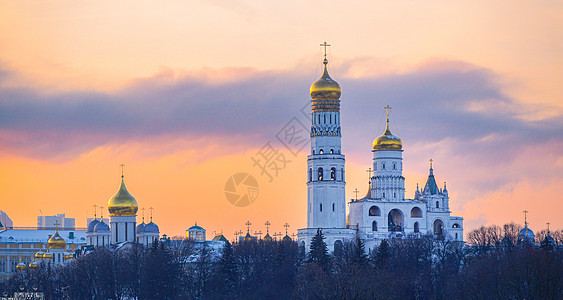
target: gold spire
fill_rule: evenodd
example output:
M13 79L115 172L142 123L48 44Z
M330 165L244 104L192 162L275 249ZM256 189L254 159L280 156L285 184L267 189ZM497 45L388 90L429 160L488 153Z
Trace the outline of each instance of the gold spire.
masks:
M332 46L325 41L324 43L319 45L324 47L324 60L323 58L324 70L322 76L315 82L311 85L310 89L310 93L312 100L339 100L341 93L341 89L339 84L331 78L328 72L327 67L328 63L326 50L328 46Z
M384 133L380 136L374 140L372 150L402 150L402 143L401 139L395 136L390 132L389 125L389 110L393 108L388 105L384 108L387 110L386 115L386 128Z
M124 165L122 164L122 176L120 187L116 194L109 199L108 204L108 210L111 216L135 216L138 210L138 205L136 200L128 191L125 185L124 180L123 169Z

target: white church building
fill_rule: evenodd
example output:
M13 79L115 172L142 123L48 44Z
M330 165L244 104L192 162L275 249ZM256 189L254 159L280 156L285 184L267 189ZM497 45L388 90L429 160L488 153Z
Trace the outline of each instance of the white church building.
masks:
M365 243L366 251L373 249L382 239L399 238L432 234L435 238L463 241L463 218L451 216L448 193L445 182L443 188L439 188L435 179L431 162L428 179L424 188L416 191L413 199L405 198L405 180L403 176L402 141L391 133L389 127L389 106L387 106L387 123L385 132L374 140L372 149L373 157L373 173L366 196L346 203L345 190L345 157L341 151L340 103L341 89L338 83L329 76L327 69L328 62L325 51L323 76L310 87L310 94L312 99L311 154L307 159L308 171L307 181L308 199L307 228L298 230L298 241L308 249L312 238L321 229L329 250L333 251L335 247L358 237Z

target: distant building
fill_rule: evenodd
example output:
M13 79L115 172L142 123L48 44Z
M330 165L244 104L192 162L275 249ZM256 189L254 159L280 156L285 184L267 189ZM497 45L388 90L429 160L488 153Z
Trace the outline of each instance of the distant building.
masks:
M42 229L55 228L58 223L59 228L67 230L75 230L75 218L66 218L64 214L58 214L54 216L37 216L37 225L38 229Z
M52 263L56 265L63 264L74 257L74 252L78 250L86 244L85 231L79 230L31 229L5 229L0 231L0 280L4 280L10 277L18 270L24 270L27 268L35 268L41 263Z
M13 223L11 219L9 217L5 212L0 210L0 223L3 225L0 225L0 228L4 227L9 228L13 227Z
M203 228L197 225L197 221L194 226L193 226L188 229L186 234L189 241L190 240L191 241L202 242L206 240L206 230Z

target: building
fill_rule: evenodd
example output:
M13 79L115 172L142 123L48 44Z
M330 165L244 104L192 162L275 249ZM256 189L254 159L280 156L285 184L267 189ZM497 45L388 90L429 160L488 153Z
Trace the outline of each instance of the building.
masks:
M5 280L14 274L18 269L33 268L42 262L58 264L63 264L74 256L75 251L80 250L82 246L86 245L86 238L85 231L81 230L32 229L5 229L0 231L0 280Z
M4 211L0 210L0 228L11 228L13 227L13 223L12 221L9 217Z
M340 104L341 89L339 84L330 77L327 70L326 50L325 49L324 71L320 79L313 83L310 88L312 116L312 122L310 135L311 143L311 153L307 161L308 170L307 179L308 199L307 228L298 230L298 242L308 249L313 236L321 229L330 252L336 247L357 237L364 241L367 250L373 249L383 239L431 234L440 239L444 238L463 242L463 218L450 216L448 192L444 181L443 189L437 186L431 165L427 182L422 192L417 188L413 199L405 198L402 155L403 149L401 139L390 133L388 113L391 108L387 106L387 125L384 133L375 139L371 150L373 154L373 171L366 196L349 202L349 212L346 218L345 179L345 157L341 150Z
M99 220L95 213L93 221L88 222L86 235L87 245L95 247L104 247L112 245L120 245L128 243L138 243L149 247L153 242L158 241L160 235L158 226L152 220L152 211L151 214L151 221L147 224L144 223L144 215L142 221L138 226L136 221L138 206L137 200L129 192L126 187L123 174L122 172L120 185L116 194L111 197L108 202L108 211L110 215L109 224L104 220L102 215Z
M206 230L203 228L197 225L197 221L194 226L190 227L186 232L186 236L188 240L198 242L202 242L206 240Z
M61 229L71 230L75 230L75 218L66 218L64 214L58 214L54 216L37 216L37 228L40 229L54 228L57 226L54 224L59 224Z

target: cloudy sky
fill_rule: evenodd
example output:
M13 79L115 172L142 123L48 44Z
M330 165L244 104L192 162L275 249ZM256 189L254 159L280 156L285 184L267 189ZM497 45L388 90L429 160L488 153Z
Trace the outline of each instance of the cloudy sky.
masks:
M16 226L34 226L40 211L45 214L65 213L82 226L93 213L93 205L105 206L119 186L120 164L125 164L126 184L142 208L154 207L154 219L165 234L180 235L196 221L211 233L223 231L229 238L250 219L253 230L265 230L266 219L272 223L271 232L280 232L287 221L291 232L306 225L306 149L292 154L276 137L290 124L307 124L308 87L321 75L322 41L329 41L329 73L342 85L341 110L343 151L347 159L347 199L353 198L356 187L364 195L371 158L371 142L384 131L384 105L391 104L391 131L403 139L407 196L412 197L417 183L424 184L432 157L438 182L447 181L452 214L465 217L466 231L481 225L523 221L523 210L528 209L531 228L563 227L563 84L563 4L558 1L472 1L465 4L439 1L356 1L353 5L340 1L205 1L98 1L94 2L56 1L0 2L0 209L9 214ZM257 201L246 207L233 206L224 198L226 180L238 172L251 173L260 183ZM287 159L285 165L271 181L252 161L267 144Z

